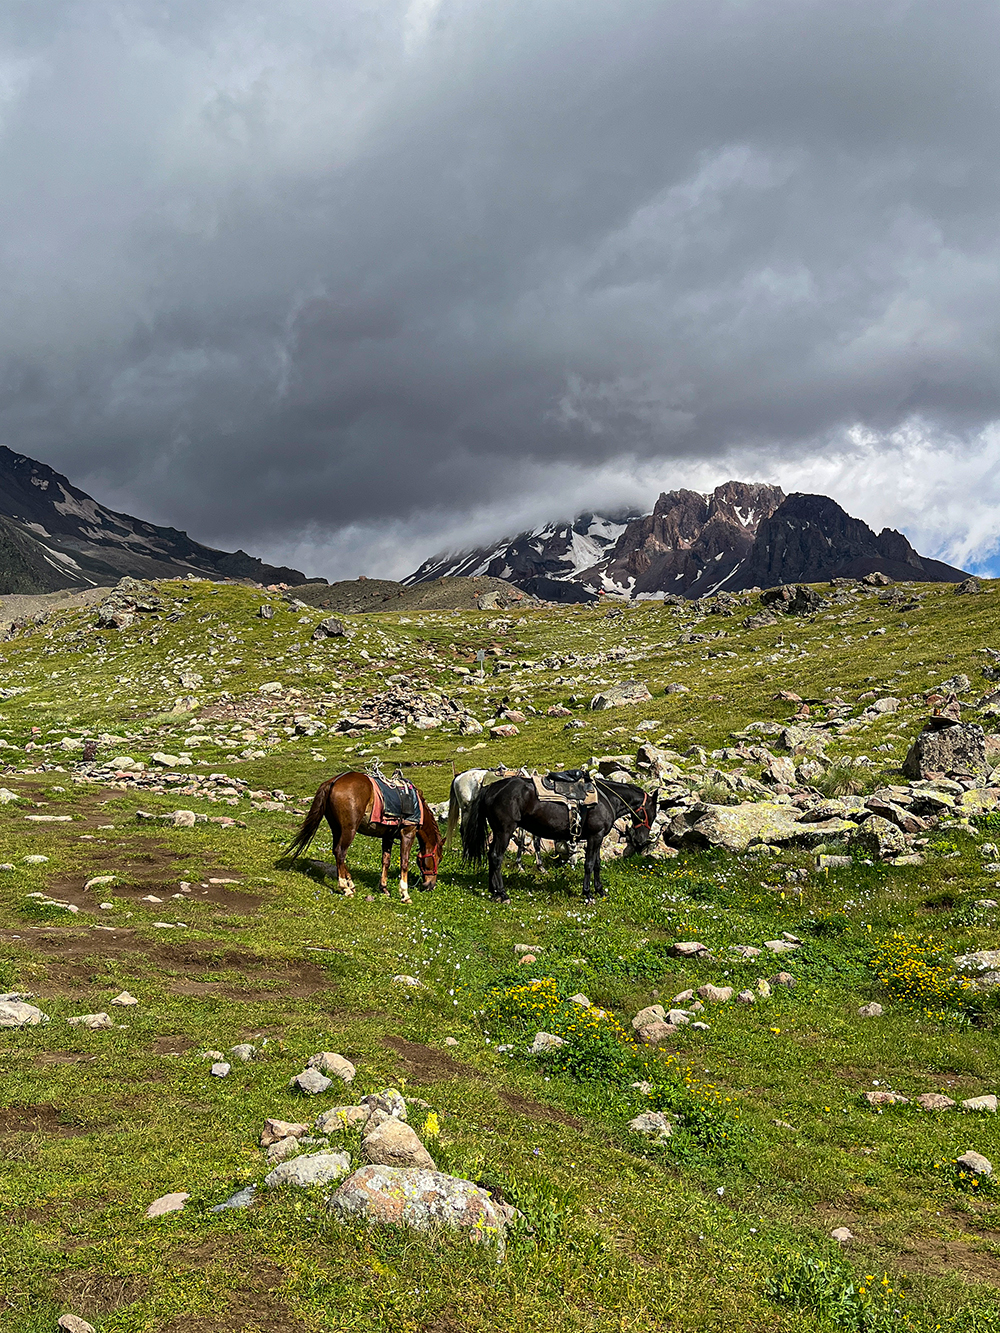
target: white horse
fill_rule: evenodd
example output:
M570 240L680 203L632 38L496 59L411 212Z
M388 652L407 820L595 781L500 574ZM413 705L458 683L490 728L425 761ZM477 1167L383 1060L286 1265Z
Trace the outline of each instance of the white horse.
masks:
M529 776L528 769L516 770L469 769L455 776L450 787L448 820L444 843L444 852L448 849L455 830L463 826L468 809L482 788L509 776ZM516 864L519 871L523 869L523 855L526 848L526 832L519 829L515 835L517 858ZM541 840L535 836L532 840L536 866L539 870L544 868L541 858Z

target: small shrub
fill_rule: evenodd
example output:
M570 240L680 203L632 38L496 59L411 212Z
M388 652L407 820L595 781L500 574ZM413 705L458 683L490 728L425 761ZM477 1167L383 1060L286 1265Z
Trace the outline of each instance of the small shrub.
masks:
M855 1276L845 1263L837 1259L796 1252L783 1257L765 1290L772 1299L810 1313L852 1333L891 1333L896 1330L914 1327L910 1315L903 1307L903 1295L885 1273L880 1280L874 1275Z
M824 773L813 781L812 786L826 797L831 798L858 795L864 792L870 781L868 777L848 762L836 761Z

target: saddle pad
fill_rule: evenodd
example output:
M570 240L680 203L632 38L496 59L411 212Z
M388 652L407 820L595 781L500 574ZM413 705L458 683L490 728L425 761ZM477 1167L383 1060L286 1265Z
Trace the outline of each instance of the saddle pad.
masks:
M532 780L539 800L586 806L596 805L598 800L598 792L596 787L581 775L574 774L569 780L565 774L533 775Z
M419 824L421 820L420 799L415 787L404 779L391 780L370 775L374 796L372 809L369 819L372 824Z

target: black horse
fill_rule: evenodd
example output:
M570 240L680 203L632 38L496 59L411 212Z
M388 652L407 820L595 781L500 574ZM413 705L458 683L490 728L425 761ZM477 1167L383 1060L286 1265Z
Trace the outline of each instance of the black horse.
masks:
M656 809L656 797L635 786L596 779L598 798L596 804L568 806L560 802L540 799L531 780L520 777L511 777L483 788L470 805L462 831L463 854L467 861L481 865L488 855L490 896L500 901L509 901L503 885L502 858L516 829L521 828L534 835L559 841L584 841L586 845L583 887L584 899L591 901L591 883L597 896L603 896L600 852L604 840L619 817L629 816L633 826L649 828ZM488 843L487 830L493 833Z

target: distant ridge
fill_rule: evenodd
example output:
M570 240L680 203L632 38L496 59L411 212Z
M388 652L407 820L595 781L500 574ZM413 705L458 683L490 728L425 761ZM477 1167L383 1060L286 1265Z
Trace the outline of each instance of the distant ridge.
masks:
M966 572L918 554L900 532L886 528L877 534L827 496L798 493L787 496L778 486L730 481L707 495L684 489L661 494L650 514L582 515L571 523L552 523L476 549L431 557L402 582L410 586L448 575L493 575L547 600L584 601L606 592L638 598L674 593L693 599L724 588L729 591L881 572L894 579L926 581L961 581Z
M240 550L233 554L200 545L181 530L156 526L105 508L46 465L0 445L0 593L38 593L115 583L124 575L149 579L197 576L219 579L229 578L298 585L307 579L298 569L270 566Z

